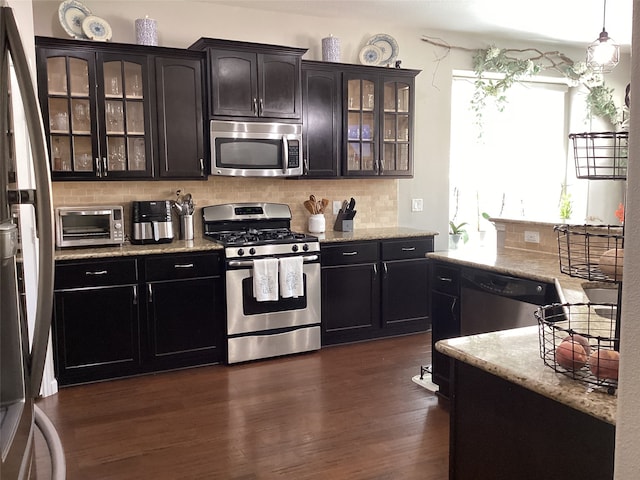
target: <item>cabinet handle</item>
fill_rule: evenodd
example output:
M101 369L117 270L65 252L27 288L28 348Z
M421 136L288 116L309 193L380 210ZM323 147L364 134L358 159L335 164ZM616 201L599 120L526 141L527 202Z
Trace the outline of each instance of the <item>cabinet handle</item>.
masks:
M452 302L450 312L451 310L452 316L454 313L455 307L457 303L458 299L457 297L454 297Z
M101 168L100 167L100 161L99 157L96 157L95 160L95 172L97 177L100 177Z
M263 99L261 98L260 97L259 105L260 109L259 107L259 114L261 115L264 109L263 103Z
M381 158L379 160L379 169L378 167L379 173L380 173L384 171L384 160L385 159Z
M407 252L414 251L417 249L414 247L402 247L402 251Z
M107 270L102 270L100 271L88 271L84 273L88 276L96 276L109 274Z
M138 292L137 285L133 285L133 304L136 305L138 304Z
M453 279L448 277L437 276L437 278L439 281L451 283L453 282Z
M106 177L108 174L107 164L107 160L104 156L102 160L103 166L104 177Z
M199 160L201 176L204 176L204 171L205 173L204 166L204 161L201 157Z
M150 284L148 284L148 303L152 303L153 301L153 294L152 285Z
M254 97L253 100L253 106L254 112L257 116L258 114L258 109L257 102L257 98Z
M345 256L354 256L358 254L357 250L352 252L342 252L342 255Z
M384 275L387 276L388 273L387 262L383 262Z
M303 172L306 176L309 172L309 162L308 157L303 159L304 172Z
M373 263L375 264L372 265L373 267L374 276L377 276L378 273L377 264Z
M175 263L174 268L178 269L181 268L193 268L194 266L193 262L188 264L176 264Z

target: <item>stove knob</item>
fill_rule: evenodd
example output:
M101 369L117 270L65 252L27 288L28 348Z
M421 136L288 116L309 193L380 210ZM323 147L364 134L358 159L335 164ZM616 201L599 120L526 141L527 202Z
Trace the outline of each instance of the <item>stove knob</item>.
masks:
M240 248L237 253L239 256L243 256L245 252L244 251L242 248Z
M309 248L308 244L304 244L303 247L303 251L305 251L305 252L309 250Z
M292 247L292 251L295 252L299 251L298 250L298 245L296 244L295 243Z
M251 247L249 251L250 255L255 255L256 251L255 248Z

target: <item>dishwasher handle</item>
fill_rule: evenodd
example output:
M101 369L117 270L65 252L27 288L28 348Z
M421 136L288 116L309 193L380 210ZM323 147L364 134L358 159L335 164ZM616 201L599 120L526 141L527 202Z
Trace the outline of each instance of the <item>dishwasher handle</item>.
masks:
M463 287L470 288L505 297L523 300L532 303L545 303L547 284L535 280L480 270L468 269L464 269L461 274Z

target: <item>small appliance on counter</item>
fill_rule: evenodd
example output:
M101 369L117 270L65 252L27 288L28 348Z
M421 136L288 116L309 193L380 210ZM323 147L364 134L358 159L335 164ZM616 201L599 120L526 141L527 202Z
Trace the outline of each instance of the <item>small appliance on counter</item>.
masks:
M112 245L118 245L125 242L123 211L122 206L109 206L91 206L85 207L73 206L59 207L55 209L56 242L56 246L60 248L67 247L76 247Z
M136 244L169 243L172 242L174 237L171 213L171 201L167 200L159 200L155 201L136 201L132 202L132 228L131 243Z

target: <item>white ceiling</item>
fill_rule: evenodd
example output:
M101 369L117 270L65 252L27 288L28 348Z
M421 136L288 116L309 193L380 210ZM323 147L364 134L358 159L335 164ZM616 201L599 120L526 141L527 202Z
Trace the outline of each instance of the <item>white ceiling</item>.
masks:
M430 30L438 30L473 33L498 38L514 38L527 41L578 46L589 44L597 38L603 26L604 0L532 0L527 2L520 0L198 0L207 2L274 11L279 11L332 18L383 19L391 24L423 29L426 36ZM623 46L629 46L631 42L631 32L633 0L609 0L606 5L606 29L610 37Z

